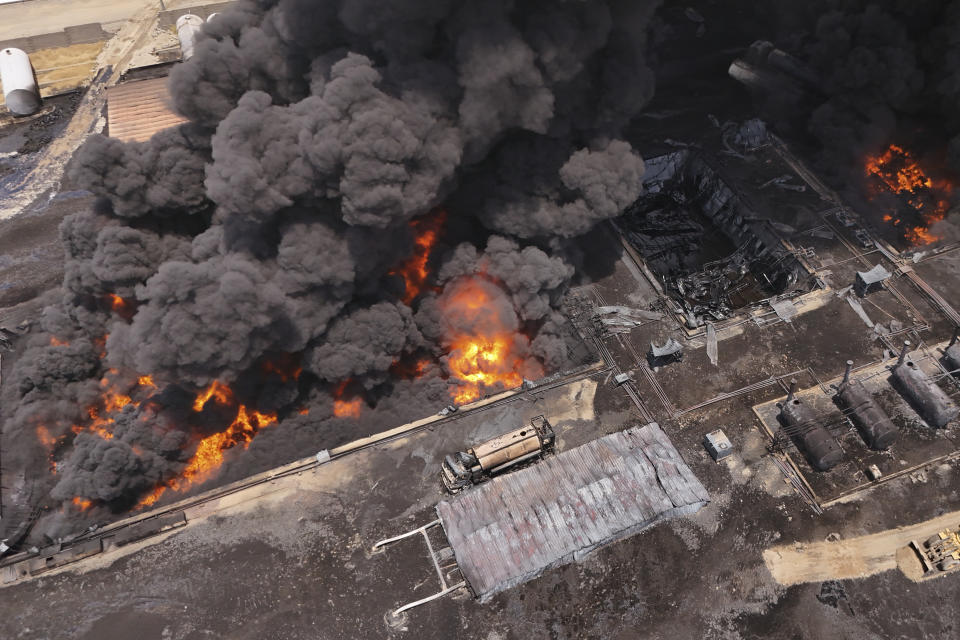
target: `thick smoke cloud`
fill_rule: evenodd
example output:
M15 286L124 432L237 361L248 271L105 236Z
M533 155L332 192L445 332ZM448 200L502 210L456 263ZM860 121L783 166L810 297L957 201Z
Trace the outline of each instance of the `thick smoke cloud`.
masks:
M956 107L960 98L960 42L956 37L960 23L960 1L903 3L898 0L849 0L842 2L820 0L808 3L776 2L762 10L783 15L771 15L766 18L767 38L808 63L819 77L818 92L812 112L804 114L807 130L824 151L824 167L842 179L850 178L844 167L861 167L865 153L875 153L894 140L906 145L930 148L947 144L948 158L954 169L960 170L960 115Z
M30 408L51 400L50 430L72 453L62 455L53 498L82 497L112 505L124 504L182 469L202 434L175 412L214 379L232 384L237 401L278 414L281 424L258 437L248 451L261 464L277 464L294 450L278 441L319 443L347 439L370 424L421 417L425 408L450 403L448 350L456 333L495 329L450 312L453 297L479 286L491 302L488 317L512 333L524 377L570 366L570 328L559 310L561 297L575 275L569 241L621 212L641 194L644 161L620 134L653 94L653 77L645 62L646 28L658 2L560 0L457 2L438 0L347 1L241 0L205 28L192 59L173 68L169 82L176 108L191 122L139 144L93 136L70 168L73 179L102 198L93 211L72 215L60 229L67 256L63 298L48 314L70 347L37 344L19 371L17 428L32 429ZM97 403L98 381L107 366L134 386L137 375L152 374L159 395L117 414L108 442L88 431L74 437L70 425L83 423L82 408ZM416 251L411 221L442 209L447 215L425 265L432 275L414 292L399 269ZM354 421L333 415L333 400L349 386L349 393L362 393L363 415ZM418 359L417 375L404 373Z

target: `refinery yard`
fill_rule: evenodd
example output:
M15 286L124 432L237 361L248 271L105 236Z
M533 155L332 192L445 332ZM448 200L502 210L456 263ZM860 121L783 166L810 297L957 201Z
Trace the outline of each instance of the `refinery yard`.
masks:
M448 7L361 20L365 3L149 1L29 0L0 4L0 552L0 638L37 639L557 638L864 639L954 638L960 621L960 323L960 220L948 131L930 131L916 109L884 129L867 102L831 92L816 50L755 26L748 2L650 3L621 22L639 21L655 86L621 122L612 114L637 96L580 101L592 88L573 79L619 51L616 1L564 23L567 8L552 15L577 59L548 56L535 9L506 10L551 94L547 121L532 76L499 68L528 59L505 50L451 70L412 62L421 35L437 28L424 59L486 37ZM823 151L807 133L821 125L849 152L840 117L801 119L825 97L873 136L856 157ZM328 4L343 4L332 27L301 32L290 20Z

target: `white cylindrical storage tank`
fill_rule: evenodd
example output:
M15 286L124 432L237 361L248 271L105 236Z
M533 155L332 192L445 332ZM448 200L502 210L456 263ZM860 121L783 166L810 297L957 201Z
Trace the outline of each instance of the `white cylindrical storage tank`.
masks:
M177 19L176 24L177 33L180 43L182 55L182 60L186 60L193 56L195 41L199 34L204 23L203 19L193 14L184 14Z
M36 113L41 108L41 99L30 60L26 52L16 48L5 48L0 53L0 80L3 86L3 93L7 109L15 115L24 116Z
M212 13L207 17L206 22L210 22L214 17L215 16L219 15L219 12L215 12L213 13Z

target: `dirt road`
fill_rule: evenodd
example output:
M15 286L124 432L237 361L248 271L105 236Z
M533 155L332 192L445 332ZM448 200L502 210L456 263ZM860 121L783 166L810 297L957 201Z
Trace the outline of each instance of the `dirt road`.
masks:
M845 540L790 544L769 548L763 552L764 561L774 578L783 585L865 577L898 567L897 551L914 539L921 540L942 529L960 524L960 511L953 512L919 523Z

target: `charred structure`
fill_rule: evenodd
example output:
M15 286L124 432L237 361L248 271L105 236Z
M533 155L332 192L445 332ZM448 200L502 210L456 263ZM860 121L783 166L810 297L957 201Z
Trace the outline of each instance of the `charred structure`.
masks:
M770 221L762 212L752 211L735 190L718 174L706 152L686 149L646 160L645 192L616 223L626 238L658 276L690 329L701 327L705 322L726 320L739 309L779 294L804 292L810 285L805 268L782 243ZM748 122L739 129L731 129L723 139L729 148L758 146L767 143L765 130L755 122Z

